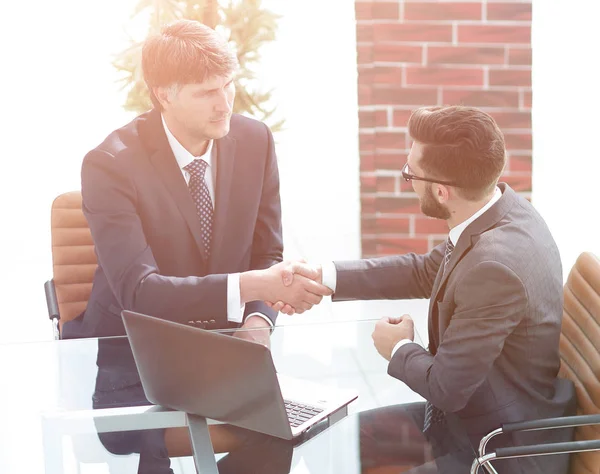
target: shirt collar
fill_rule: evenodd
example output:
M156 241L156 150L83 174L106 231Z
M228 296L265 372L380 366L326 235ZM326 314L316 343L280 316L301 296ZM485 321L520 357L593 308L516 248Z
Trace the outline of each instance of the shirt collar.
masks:
M196 159L202 159L207 163L210 168L211 165L212 157L213 139L209 140L209 142L205 153L201 156L195 157L176 139L169 129L161 113L161 118L164 130L169 144L180 168L182 169Z
M461 235L468 226L474 221L482 215L498 201L502 197L502 193L498 186L496 187L495 192L493 196L488 203L468 219L451 229L449 233L449 238L455 247Z

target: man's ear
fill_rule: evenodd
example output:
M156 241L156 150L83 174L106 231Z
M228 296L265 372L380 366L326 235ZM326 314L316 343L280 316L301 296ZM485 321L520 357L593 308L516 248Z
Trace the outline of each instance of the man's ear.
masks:
M172 92L171 87L165 87L159 86L154 88L153 86L152 91L158 101L164 110L171 102L172 96Z
M436 185L436 190L435 194L437 199L440 204L445 204L449 199L450 194L449 187L445 185L435 183L435 187Z

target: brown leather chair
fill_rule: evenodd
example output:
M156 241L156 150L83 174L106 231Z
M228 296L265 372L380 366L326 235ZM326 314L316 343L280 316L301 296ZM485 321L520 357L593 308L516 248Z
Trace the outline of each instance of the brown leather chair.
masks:
M509 424L505 425L484 437L480 446L479 458L474 461L471 472L475 474L482 465L491 473L496 472L489 462L494 460L522 456L545 455L563 453L572 453L569 474L600 474L600 261L594 254L586 252L580 255L570 273L564 288L564 306L562 332L560 342L561 367L560 376L571 380L575 385L578 409L576 416ZM485 447L490 438L507 432L558 428L566 426L575 426L575 440L570 443L564 443L560 446L552 445L521 446L512 448L499 449L492 453L486 454Z
M72 191L58 196L53 202L51 208L51 237L53 268L53 279L44 283L49 317L53 322L56 340L60 338L60 330L64 323L77 317L85 310L91 291L94 274L97 267L97 262L94 245L87 221L82 211L82 199L80 191ZM165 436L167 448L171 457L191 456L192 452L187 428L168 428ZM215 440L215 451L224 452L224 446L235 446L238 440L223 435Z
M51 209L51 237L53 268L53 279L45 283L46 298L49 314L55 328L55 338L59 338L62 324L75 318L85 310L91 291L93 278L97 263L94 246L90 230L82 210L82 200L80 191L72 191L59 196L53 201Z

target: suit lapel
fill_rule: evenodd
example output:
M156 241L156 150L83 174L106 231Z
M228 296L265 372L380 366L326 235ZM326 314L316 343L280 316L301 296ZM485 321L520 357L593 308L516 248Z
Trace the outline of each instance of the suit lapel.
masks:
M171 149L163 129L159 111L151 111L144 132L144 137L149 146L150 160L160 178L171 195L186 222L203 257L206 261L207 257L202 240L202 229L195 205L189 192L188 187Z
M213 224L211 252L209 263L209 271L214 272L218 267L220 256L222 256L223 242L227 234L227 221L228 223L227 211L230 204L231 188L233 178L234 160L236 148L236 140L229 135L216 142L217 152L217 178L215 194L215 210Z
M502 192L502 197L489 209L482 215L470 224L461 235L453 251L447 267L442 273L442 266L441 265L433 285L432 298L430 299L429 316L429 340L433 342L433 347L430 341L430 350L433 349L432 354L436 353L440 337L438 325L437 312L436 304L440 299L440 293L445 287L447 281L458 263L469 250L478 236L496 225L512 207L516 201L517 196L511 188L505 183L499 183L498 185Z
M443 269L443 262L440 266L440 270L436 276L437 287L434 283L433 301L438 301L438 295L440 291L445 285L446 281L456 265L461 259L466 252L471 248L471 240L470 235L465 235L466 231L459 239L456 246L452 252L447 268Z

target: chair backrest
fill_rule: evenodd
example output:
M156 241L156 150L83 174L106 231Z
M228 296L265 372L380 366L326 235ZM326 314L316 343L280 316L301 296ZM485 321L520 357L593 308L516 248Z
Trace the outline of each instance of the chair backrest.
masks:
M587 252L580 255L570 273L564 288L564 310L560 349L562 361L560 375L573 381L576 389L578 410L578 415L600 414L600 260L592 254ZM600 452L585 452L571 455L571 474L598 474L600 463ZM576 429L575 440L589 440L600 439L600 426L587 426Z
M91 291L94 273L97 266L97 261L93 242L87 221L82 211L82 200L80 191L73 191L58 196L53 202L51 212L51 232L53 267L53 278L58 302L60 317L60 327L65 322L72 320L85 310Z

